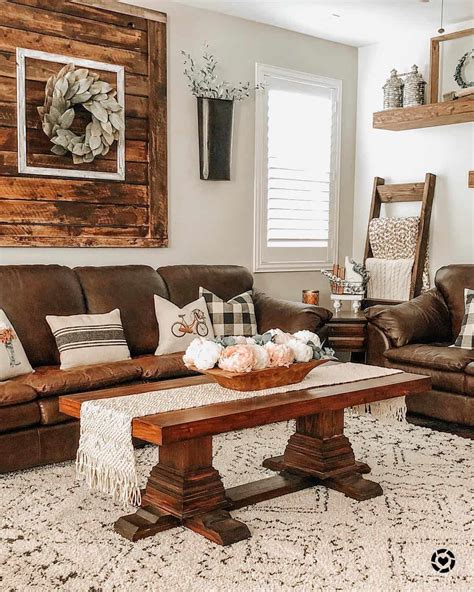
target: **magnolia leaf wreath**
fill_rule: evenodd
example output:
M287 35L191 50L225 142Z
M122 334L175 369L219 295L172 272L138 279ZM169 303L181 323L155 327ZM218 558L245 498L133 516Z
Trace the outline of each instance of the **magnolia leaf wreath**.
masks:
M124 129L123 108L115 98L117 93L109 83L100 80L99 75L84 68L76 70L74 64L67 64L57 74L49 78L46 85L44 106L37 109L42 121L42 129L54 145L50 151L61 157L71 152L74 164L90 163L98 156L104 156L108 153L113 142L119 139L119 132ZM81 106L91 113L92 119L87 125L83 134L79 135L70 129L74 121L76 113L75 108Z

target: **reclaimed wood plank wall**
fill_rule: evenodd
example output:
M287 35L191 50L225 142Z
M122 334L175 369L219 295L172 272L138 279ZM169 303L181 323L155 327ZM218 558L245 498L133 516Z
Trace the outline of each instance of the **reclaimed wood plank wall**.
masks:
M139 16L79 4L72 1L48 0L0 0L0 246L73 246L160 247L167 246L166 19L152 20ZM17 47L40 50L79 59L88 59L125 66L125 161L126 181L101 181L18 174L17 159L16 51ZM26 71L27 122L28 159L31 165L71 169L71 156L59 157L52 154L50 140L43 132L36 108L43 104L46 80L62 66L42 61L29 60ZM105 157L98 158L91 164L78 165L89 170L114 171L116 167L116 147ZM78 114L77 121L87 123L87 115ZM114 73L101 73L101 79L106 80Z

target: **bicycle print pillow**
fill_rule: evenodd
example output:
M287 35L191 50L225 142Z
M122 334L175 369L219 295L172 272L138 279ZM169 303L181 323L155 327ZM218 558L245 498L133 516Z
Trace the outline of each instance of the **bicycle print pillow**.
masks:
M13 377L29 373L33 371L19 338L4 311L0 308L0 381L5 381Z
M171 302L157 295L154 295L156 316L159 328L159 343L154 355L161 355L185 351L191 342L198 336L210 339L214 338L214 332L205 301L202 297L188 304L184 307L180 308Z

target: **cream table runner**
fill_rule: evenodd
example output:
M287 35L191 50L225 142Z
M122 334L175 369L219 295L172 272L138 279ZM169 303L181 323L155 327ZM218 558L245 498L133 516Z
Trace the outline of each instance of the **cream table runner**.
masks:
M89 488L108 494L115 500L124 504L140 505L141 499L132 440L132 419L139 417L176 410L192 408L223 402L327 386L352 382L400 373L400 370L350 363L329 363L312 370L301 383L257 391L242 392L226 389L215 383L203 384L106 399L87 401L81 405L81 430L79 447L76 462L77 477L84 479ZM384 416L402 420L406 417L404 397L366 405L356 411L369 412L377 416Z

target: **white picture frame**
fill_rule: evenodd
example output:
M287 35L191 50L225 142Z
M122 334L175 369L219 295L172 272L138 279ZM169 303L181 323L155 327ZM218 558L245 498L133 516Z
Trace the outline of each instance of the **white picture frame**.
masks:
M21 174L106 180L114 180L121 181L125 180L125 130L120 130L117 145L117 172L93 171L82 168L60 168L32 166L27 164L26 107L26 58L31 58L49 62L64 64L74 63L75 66L96 70L116 73L117 79L117 101L125 111L125 75L123 66L83 59L22 48L17 48L16 54L17 76L17 121L18 149L18 172Z

